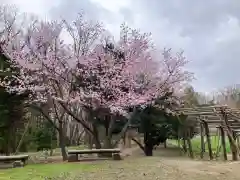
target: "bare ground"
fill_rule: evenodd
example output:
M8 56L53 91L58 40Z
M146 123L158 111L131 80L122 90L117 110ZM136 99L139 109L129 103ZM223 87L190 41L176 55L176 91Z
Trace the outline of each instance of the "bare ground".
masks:
M101 166L90 172L86 172L83 174L78 173L74 175L76 179L109 180L159 180L157 179L166 180L215 180L222 179L235 180L240 179L240 162L235 162L203 161L191 160L186 157L181 157L179 152L176 148L172 148L168 149L161 148L156 152L154 157L145 157L141 155L141 151L135 152L133 156L129 157L124 160L120 162L116 161L107 162L108 164Z

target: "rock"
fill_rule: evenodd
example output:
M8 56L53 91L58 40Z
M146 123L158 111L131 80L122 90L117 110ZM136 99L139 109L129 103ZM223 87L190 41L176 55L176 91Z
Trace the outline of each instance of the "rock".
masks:
M14 161L13 164L13 168L19 167L23 167L24 165L22 161Z
M113 153L112 157L114 161L115 160L122 160L122 158L119 153Z
M68 162L77 162L78 160L78 156L76 155L69 155L68 158Z

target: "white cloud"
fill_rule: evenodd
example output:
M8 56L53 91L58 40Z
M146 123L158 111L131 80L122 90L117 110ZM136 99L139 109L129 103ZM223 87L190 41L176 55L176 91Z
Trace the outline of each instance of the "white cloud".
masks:
M0 0L1 4L16 5L14 6L18 7L21 12L23 12L32 13L37 15L43 18L47 17L46 16L49 12L51 8L58 5L60 1L58 0L50 0L52 1L46 0Z
M98 4L102 7L114 13L118 13L121 9L121 8L128 7L130 4L128 0L119 0L121 1L117 0L114 1L110 0L89 0L92 2Z

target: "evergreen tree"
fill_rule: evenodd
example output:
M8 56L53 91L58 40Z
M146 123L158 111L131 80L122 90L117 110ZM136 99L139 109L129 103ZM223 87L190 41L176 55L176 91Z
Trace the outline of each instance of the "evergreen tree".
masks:
M4 88L0 86L0 149L1 153L8 154L14 152L18 142L20 138L19 136L21 133L21 129L24 128L24 123L23 119L24 113L24 109L23 102L26 97L24 96L26 95L19 95L15 93L11 93L7 92ZM17 71L16 69L12 68L9 60L3 53L0 47L0 78L2 79L6 77L6 72L9 73L16 73ZM11 78L7 79L12 83L16 83L12 81L11 80Z

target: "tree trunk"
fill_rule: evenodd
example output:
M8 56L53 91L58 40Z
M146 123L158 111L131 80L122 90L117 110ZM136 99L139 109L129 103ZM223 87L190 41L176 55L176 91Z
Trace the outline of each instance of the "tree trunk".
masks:
M50 152L50 156L53 156L53 137L54 131L55 130L51 129L51 141Z
M153 146L145 144L144 148L144 152L146 156L153 156Z
M8 132L6 144L6 151L5 152L8 157L11 153L11 142L13 134L12 132L12 128L11 126L8 130Z
M112 148L112 144L111 137L107 136L104 138L103 147L106 149L111 149Z
M109 127L107 127L109 126L105 127L105 135L104 139L103 146L105 149L109 149L112 148L112 136L110 132L109 131Z
M113 117L104 117L106 118L105 121L105 135L103 145L104 149L111 149L113 148L112 139L112 131L113 125L115 121L114 119L110 119ZM105 154L101 154L105 157L112 157L112 153L103 153Z
M130 134L130 130L127 130L125 136L126 140L125 138L126 147L125 145L126 148L131 148L131 140L132 138Z
M141 141L134 138L131 139L141 148L139 149L142 149L145 153L145 148L141 143Z
M95 146L96 149L101 149L101 142L100 142L98 129L96 125L96 124L93 123L92 127L93 129L93 139Z
M144 148L144 152L146 156L153 156L153 148L154 148L153 144L153 140L151 134L149 132L145 132L144 135L144 145L145 143Z
M63 162L64 160L65 162L68 158L67 152L65 146L66 146L65 139L65 135L63 129L63 124L61 123L59 123L59 145L61 150Z
M105 120L104 125L105 134L103 135L105 135L103 143L103 147L106 149L110 149L113 148L112 139L112 129L115 122L115 119L113 117L109 116L105 116Z
M21 138L19 142L15 151L15 155L18 154L18 153L23 142L26 134L27 134L30 123L30 120L28 121L23 133Z
M87 139L88 147L89 149L93 149L93 136L90 134L88 134L88 141Z
M125 125L124 126L120 133L119 133L117 138L115 142L113 143L113 147L116 147L121 139L126 135L127 134L125 134L128 129L128 128L131 123L131 119L129 117L129 119Z

